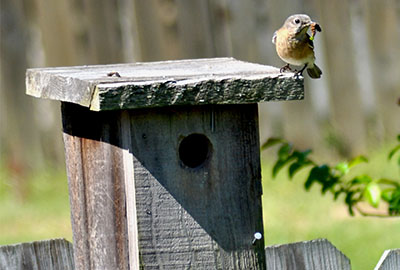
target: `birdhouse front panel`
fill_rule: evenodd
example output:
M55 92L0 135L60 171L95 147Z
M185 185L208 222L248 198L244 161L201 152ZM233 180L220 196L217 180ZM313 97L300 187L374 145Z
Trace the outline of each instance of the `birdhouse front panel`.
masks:
M248 105L196 106L172 107L129 111L131 146L129 150L133 154L139 257L144 265L161 265L166 269L183 269L193 265L197 269L218 269L218 264L227 269L234 269L238 265L247 265L248 269L255 269L263 257L263 248L257 250L260 246L253 243L255 232L263 233L261 201L261 178L260 174L257 105Z

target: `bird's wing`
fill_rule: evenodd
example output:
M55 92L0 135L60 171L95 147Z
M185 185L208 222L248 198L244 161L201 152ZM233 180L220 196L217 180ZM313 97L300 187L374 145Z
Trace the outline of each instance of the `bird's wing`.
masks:
M272 38L272 43L275 44L276 44L277 35L277 31L275 31Z

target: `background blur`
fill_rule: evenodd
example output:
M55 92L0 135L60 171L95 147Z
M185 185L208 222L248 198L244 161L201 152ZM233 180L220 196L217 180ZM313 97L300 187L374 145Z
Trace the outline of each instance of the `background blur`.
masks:
M34 240L59 236L71 239L70 232L68 202L61 129L60 106L58 102L35 99L25 95L25 69L34 67L99 64L193 58L231 56L241 60L281 67L283 63L276 54L271 39L274 31L280 27L290 14L305 13L322 26L322 32L317 34L315 41L317 63L324 72L320 80L306 80L306 97L304 101L265 103L260 105L260 128L262 141L271 136L283 136L297 146L310 148L326 162L366 153L375 157L382 156L400 131L399 110L397 103L400 93L400 0L247 0L11 0L0 0L0 231L9 233L0 237L0 244ZM288 242L326 236L352 259L370 257L374 266L383 250L400 242L400 236L395 234L394 226L400 221L348 217L344 206L325 206L317 191L315 196L303 193L301 183L293 184L283 180L270 181L270 162L275 153L269 152L263 155L264 194L267 243ZM369 229L376 237L370 240L382 247L370 256L360 250L365 248L365 234ZM398 178L398 170L390 169L385 158L376 168L368 168L379 176L383 173ZM325 216L329 211L331 219L323 218L325 233L315 229L316 224L309 221ZM341 239L343 227L330 227L335 222L350 230L347 234L360 237ZM354 255L354 243L360 245L359 255ZM292 213L282 221L281 211ZM390 238L381 237L393 231ZM311 216L307 216L307 210L311 210ZM360 266L366 260L359 259Z

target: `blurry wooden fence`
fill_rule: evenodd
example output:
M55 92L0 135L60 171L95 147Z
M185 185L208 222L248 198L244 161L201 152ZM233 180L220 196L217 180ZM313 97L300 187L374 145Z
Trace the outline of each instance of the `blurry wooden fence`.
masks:
M400 30L400 2L396 0L337 1L323 0L302 0L293 2L288 0L248 1L222 0L191 1L185 0L85 0L52 0L0 0L1 13L0 64L0 150L8 165L17 174L23 175L25 169L43 164L44 160L63 161L61 138L59 134L59 109L57 104L32 99L24 95L24 74L27 67L75 65L225 56L232 56L238 59L279 66L283 64L276 55L271 40L273 32L279 28L288 15L295 13L307 13L322 25L323 32L316 37L316 50L317 62L324 72L321 80L307 80L305 101L281 104L267 103L260 106L260 127L262 140L271 135L285 137L301 147L318 147L317 151L323 150L323 146L334 146L344 154L357 154L365 150L367 142L382 142L386 139L391 139L400 131L399 108L395 103L400 94Z
M266 270L282 270L287 269L310 270L320 270L324 269L337 270L351 270L350 260L326 239L315 240L268 247L265 250L267 266L266 264ZM56 270L61 269L70 270L74 270L73 249L72 244L65 240L61 239L42 241L5 246L0 246L0 269L18 270L31 269L41 269ZM393 250L386 250L377 264L374 270L398 270L400 267L400 248Z

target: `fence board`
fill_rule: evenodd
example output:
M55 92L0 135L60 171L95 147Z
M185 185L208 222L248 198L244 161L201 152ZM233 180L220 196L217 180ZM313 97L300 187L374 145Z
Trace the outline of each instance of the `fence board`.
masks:
M27 1L1 1L3 13L1 25L9 25L2 28L1 49L1 93L0 118L2 130L2 153L15 155L7 159L18 159L28 166L39 163L41 155L53 160L54 150L48 149L57 149L57 157L61 157L62 149L59 137L49 142L49 138L56 138L50 130L59 130L57 121L49 121L49 115L55 115L54 108L43 117L39 108L22 99L21 76L27 66L48 66L73 65L117 61L176 59L215 55L222 56L228 55L272 65L281 65L282 61L276 56L271 39L273 32L290 13L305 12L322 24L323 32L316 37L316 50L326 52L326 57L317 56L317 61L324 73L322 80L314 81L325 85L332 90L330 100L334 108L333 132L339 136L350 137L354 142L354 148L361 148L365 135L383 135L391 140L400 127L396 119L399 76L395 76L400 62L397 52L399 45L399 1L393 0L378 1L374 0L342 2L322 0L282 1L274 0L268 1L256 0L246 5L238 1L229 0L187 1L130 0L108 1L49 1L45 0ZM319 130L326 131L316 120L330 113L328 105L322 107L319 98L324 89L314 89L307 93L307 101L299 103L299 111L295 108L288 109L276 104L262 105L261 129L263 141L267 135L278 136L283 129L285 136L297 143L297 138L304 137L303 144L322 146L311 134L319 134L313 126L317 125ZM357 77L365 67L364 63L369 63L370 78L365 78L366 82L373 81L374 94L365 105L365 89L360 88ZM355 16L363 27L357 33L365 31L364 43L354 39L353 25ZM353 44L359 50L366 51L363 64L357 60L353 51ZM316 114L313 109L318 103L321 113ZM291 119L292 111L302 120ZM362 123L366 121L373 127L368 128ZM308 99L318 100L310 105ZM327 59L327 68L322 59ZM23 149L26 155L20 158ZM33 116L40 120L31 121ZM121 47L125 57L121 56ZM283 110L286 116L280 116Z
M350 270L351 268L349 259L327 240L325 239L319 239L315 240L267 247L265 251L266 255L266 263L267 265L266 270L286 269L297 270L317 270L321 269L330 270Z
M365 23L367 32L368 43L368 47L371 59L372 83L376 100L375 101L377 107L375 112L378 123L378 125L375 129L380 137L392 140L400 131L400 121L398 121L398 106L396 102L400 94L400 81L398 64L400 61L399 47L400 49L400 36L399 25L397 21L400 17L400 10L395 8L395 0L387 0L385 1L363 1Z
M14 245L0 246L0 269L15 270L27 269L38 270L42 269L51 270L74 270L73 247L71 243L64 239L52 239L54 240L49 240L18 244Z
M118 5L116 1L100 0L85 0L84 3L84 13L87 20L87 26L90 31L88 31L88 53L91 59L91 64L103 64L119 62L123 61L122 40L120 26Z
M176 1L177 15L177 19L178 41L182 49L180 53L182 58L195 58L214 57L216 56L212 34L211 20L212 16L208 1L190 1L180 0ZM190 12L195 10L197 12Z
M351 42L343 42L343 40L352 41L351 31L342 29L349 29L351 22L351 17L349 9L349 2L344 0L332 1L326 1L320 0L316 2L319 10L320 20L323 29L321 36L325 46L326 66L324 72L330 92L331 107L332 111L331 121L341 145L339 145L341 153L348 155L359 153L365 149L365 120L362 115L362 107L360 90L355 76L356 70L356 66L353 60L353 47Z
M396 270L400 269L400 249L395 249L393 250L386 250L383 254L380 260L375 268L375 270Z
M177 17L176 3L169 1L157 1L153 0L147 1L132 0L135 12L133 20L136 27L136 39L138 46L138 50L140 53L138 60L143 61L149 61L173 59L182 59L182 49L180 45L177 27Z
M316 240L308 241L268 247L265 249L267 264L266 270L274 269L275 270L289 269L294 270L312 270L316 269L333 270L351 270L349 259L344 255L326 239L318 239ZM0 246L0 269L16 270L23 269L28 269L37 270L42 269L55 270L59 269L74 270L73 249L72 244L64 239L51 239L53 240L38 241L30 243L23 243L14 245ZM384 252L374 270L396 270L400 269L400 249L392 249Z

